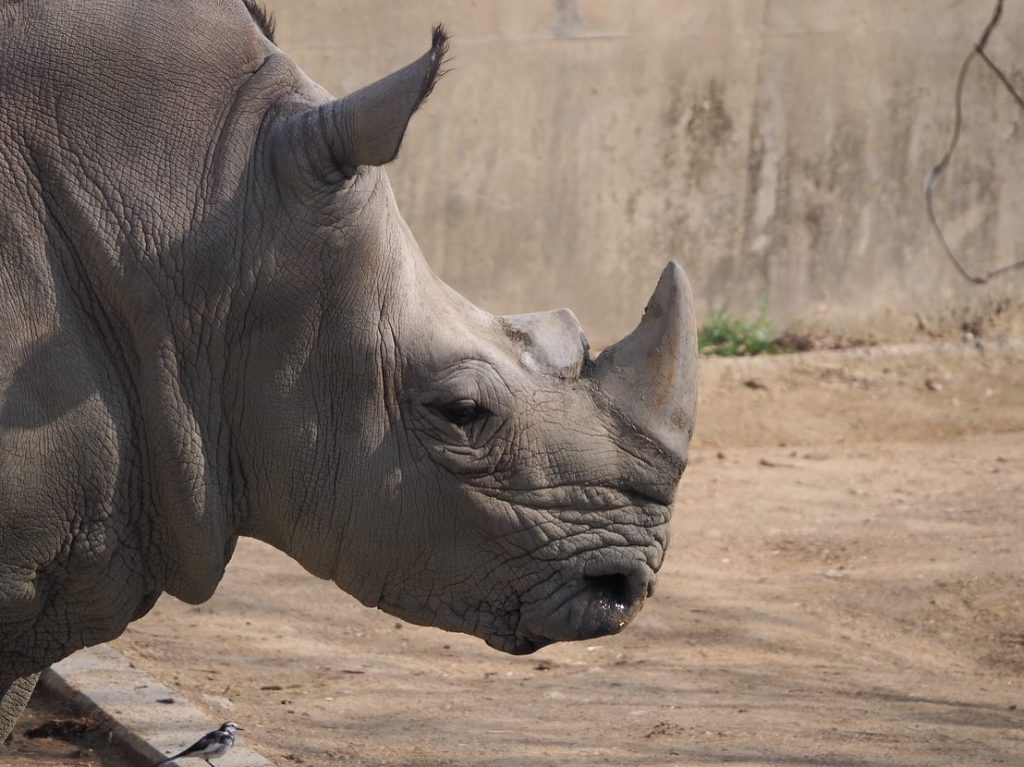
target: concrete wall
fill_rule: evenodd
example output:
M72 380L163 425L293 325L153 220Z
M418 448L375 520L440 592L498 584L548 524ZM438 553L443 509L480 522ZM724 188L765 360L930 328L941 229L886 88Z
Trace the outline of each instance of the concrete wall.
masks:
M415 119L399 160L388 170L400 204L433 268L455 287L491 312L515 312L570 305L597 346L609 342L634 323L666 259L680 259L692 277L700 316L722 306L749 316L765 308L779 327L793 323L896 337L918 324L1020 306L1024 274L981 289L964 283L945 260L925 218L922 190L925 175L946 147L952 122L952 88L961 62L990 17L993 0L525 0L513 3L468 0L269 0L278 20L278 43L331 92L341 95L407 62L427 48L431 24L443 20L453 34L453 68ZM977 272L1024 257L1023 111L977 61L966 88L967 121L960 149L939 188L938 207L953 242ZM1024 88L1024 55L1011 44L1024 36L1024 11L1011 3L989 51Z

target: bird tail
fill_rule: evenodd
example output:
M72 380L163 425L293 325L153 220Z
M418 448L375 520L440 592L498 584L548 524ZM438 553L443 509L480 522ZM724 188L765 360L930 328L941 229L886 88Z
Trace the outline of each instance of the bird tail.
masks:
M175 755L167 758L160 762L153 767L162 767L173 762L184 754L184 752Z

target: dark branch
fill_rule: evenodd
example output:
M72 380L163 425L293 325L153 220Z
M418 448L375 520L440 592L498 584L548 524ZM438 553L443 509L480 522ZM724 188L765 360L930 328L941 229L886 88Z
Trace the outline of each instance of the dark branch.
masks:
M929 219L949 259L963 278L975 284L984 284L999 275L1024 267L1024 260L993 270L983 276L972 275L964 267L950 246L935 215L933 203L933 187L948 165L956 149L960 137L963 117L962 106L962 95L967 73L975 57L981 58L994 73L1020 106L1024 109L1024 99L997 65L993 62L984 49L991 35L1001 18L1003 7L1003 0L997 0L993 15L978 42L967 56L961 66L955 88L955 109L953 130L950 143L944 155L928 174L925 185L926 208Z

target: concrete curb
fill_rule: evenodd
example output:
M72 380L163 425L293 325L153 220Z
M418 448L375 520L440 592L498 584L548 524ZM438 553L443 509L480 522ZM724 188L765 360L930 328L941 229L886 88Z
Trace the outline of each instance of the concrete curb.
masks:
M120 654L105 645L79 651L40 675L39 685L45 693L65 699L75 709L111 723L112 737L128 754L133 761L141 765L156 765L168 756L189 746L205 733L219 726L221 722L212 720L182 696L134 666ZM218 767L274 767L273 763L242 743L238 742L228 755L217 761Z

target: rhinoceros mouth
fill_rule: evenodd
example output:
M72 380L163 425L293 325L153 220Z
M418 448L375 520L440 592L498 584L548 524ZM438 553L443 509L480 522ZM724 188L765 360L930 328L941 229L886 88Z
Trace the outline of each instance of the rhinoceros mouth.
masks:
M653 592L655 572L647 565L637 562L625 564L587 567L585 573L571 576L547 598L521 606L514 632L509 634L496 634L484 637L489 646L510 654L530 654L554 642L586 640L618 633L624 629L640 611L647 597Z
M502 635L492 635L484 638L485 643L492 648L513 655L529 655L557 641L538 637L510 635Z

